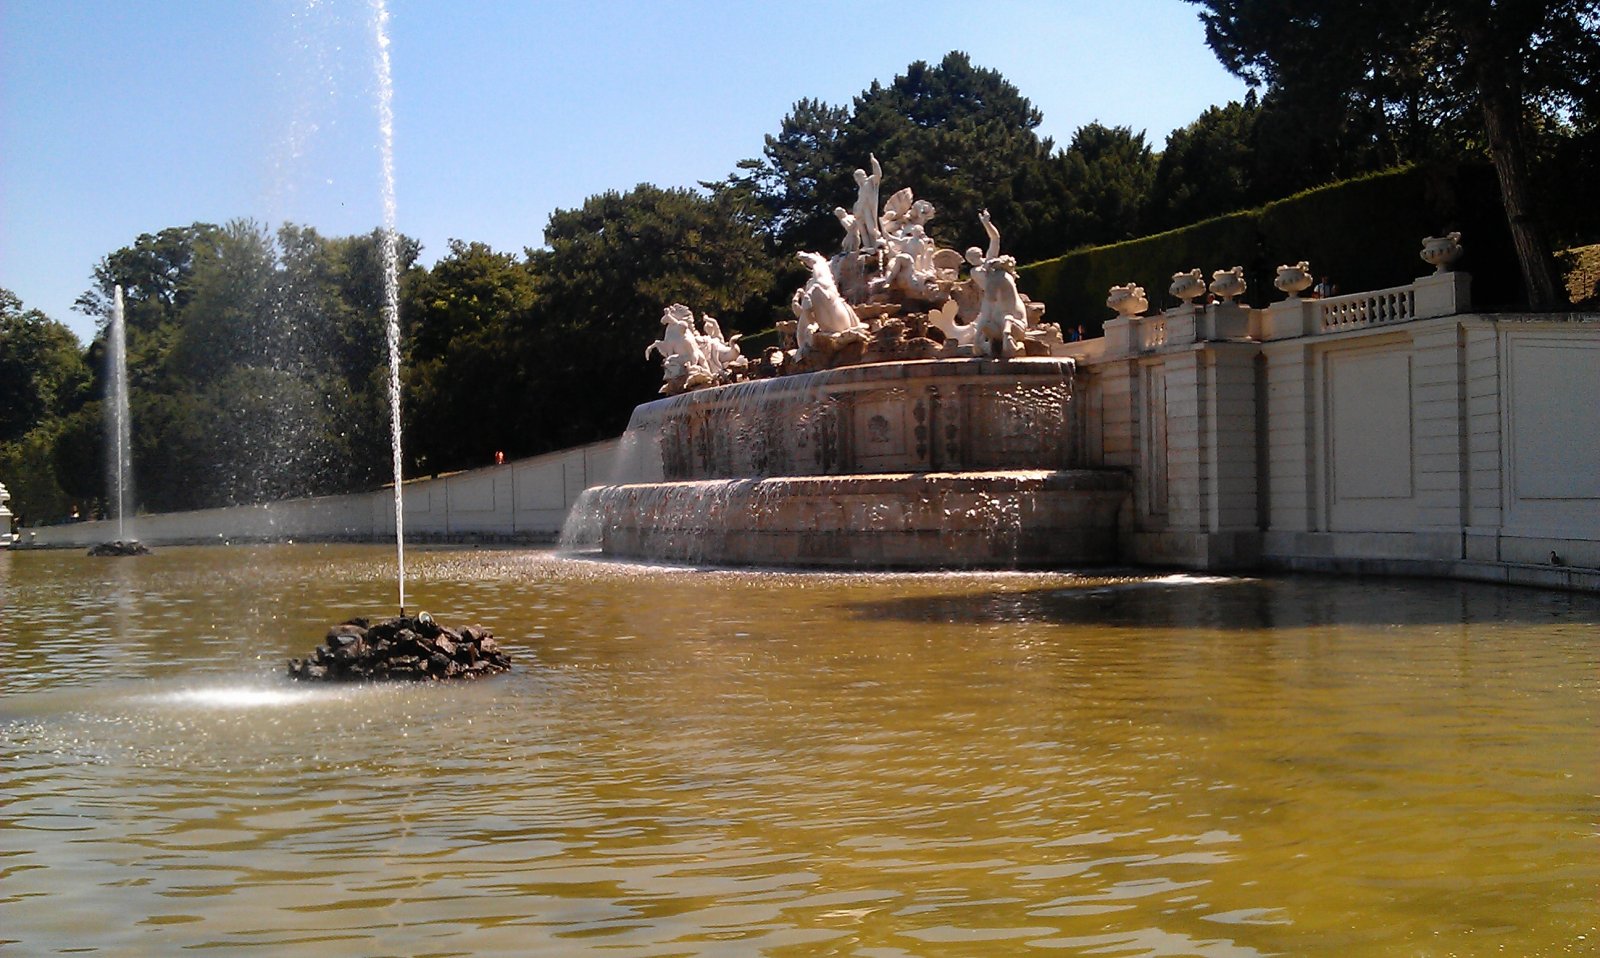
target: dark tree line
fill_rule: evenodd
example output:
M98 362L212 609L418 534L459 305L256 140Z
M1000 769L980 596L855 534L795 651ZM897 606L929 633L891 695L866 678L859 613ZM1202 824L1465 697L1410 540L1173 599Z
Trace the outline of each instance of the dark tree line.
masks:
M1131 128L1088 123L1063 148L1037 133L1043 116L1010 82L957 52L870 87L845 106L800 100L756 156L697 190L649 186L603 193L550 217L541 246L512 253L457 239L432 267L418 266L419 244L401 240L407 471L431 474L614 436L660 383L657 365L642 358L665 305L679 300L749 335L772 327L801 276L794 251L835 249L842 233L832 209L854 201L853 171L875 154L885 165L885 193L907 185L938 208L929 232L954 249L984 242L976 212L987 207L1023 262L1193 223L1334 180L1408 161L1492 159L1500 173L1508 216L1522 235L1530 301L1543 304L1549 244L1600 241L1592 215L1571 214L1596 193L1599 50L1595 0L1386 0L1382 3L1311 0L1289 8L1264 0L1196 0L1218 59L1254 86L1245 100L1211 107L1156 148ZM101 320L103 333L82 351L66 328L0 293L0 473L27 518L58 517L103 498L104 326L114 285L125 287L137 497L144 510L170 510L368 488L389 478L379 234L328 238L307 227L240 222L175 227L144 235L100 261L78 309Z

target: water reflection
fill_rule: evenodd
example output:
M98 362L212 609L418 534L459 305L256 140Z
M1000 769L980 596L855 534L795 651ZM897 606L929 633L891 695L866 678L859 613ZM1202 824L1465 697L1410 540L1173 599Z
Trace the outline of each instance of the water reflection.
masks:
M494 550L423 550L413 557L413 602L448 618L492 624L519 662L513 674L469 687L297 688L277 675L340 615L386 611L393 560L374 547L171 550L139 560L90 560L58 553L13 555L0 582L0 756L7 782L0 814L0 939L29 953L81 948L112 954L168 953L185 947L301 954L748 954L967 955L1041 951L1105 955L1584 953L1596 937L1599 663L1594 600L1475 585L1309 579L1217 580L1049 575L836 576L651 569Z

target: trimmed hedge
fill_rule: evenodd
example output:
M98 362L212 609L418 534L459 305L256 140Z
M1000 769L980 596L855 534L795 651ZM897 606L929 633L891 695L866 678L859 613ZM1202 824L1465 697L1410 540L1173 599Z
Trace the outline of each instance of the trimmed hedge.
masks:
M1172 273L1199 266L1208 280L1213 270L1244 266L1249 289L1241 301L1258 306L1283 298L1272 284L1278 264L1308 260L1316 277L1329 276L1343 293L1402 285L1431 270L1418 256L1421 238L1459 229L1466 252L1457 267L1473 273L1473 301L1485 307L1523 301L1519 272L1493 169L1485 166L1409 166L1310 190L1256 209L1237 212L1167 232L1107 246L1091 247L1020 268L1019 285L1032 299L1048 304L1047 320L1061 323L1064 329L1082 323L1088 336L1099 335L1104 321L1115 316L1104 304L1110 287L1133 281L1145 288L1153 309L1178 305L1167 292Z

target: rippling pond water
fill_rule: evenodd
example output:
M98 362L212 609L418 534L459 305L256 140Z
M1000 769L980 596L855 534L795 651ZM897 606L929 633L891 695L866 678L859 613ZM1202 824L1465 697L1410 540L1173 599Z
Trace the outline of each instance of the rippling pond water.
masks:
M411 610L493 628L519 664L512 674L470 686L305 688L280 677L285 658L305 655L341 617L392 613L393 555L378 546L167 549L140 559L96 559L60 552L0 553L0 953L391 955L1084 955L1139 956L1596 954L1600 934L1600 598L1454 583L1312 578L1083 577L1062 574L828 575L649 569L518 551L442 549L415 552Z

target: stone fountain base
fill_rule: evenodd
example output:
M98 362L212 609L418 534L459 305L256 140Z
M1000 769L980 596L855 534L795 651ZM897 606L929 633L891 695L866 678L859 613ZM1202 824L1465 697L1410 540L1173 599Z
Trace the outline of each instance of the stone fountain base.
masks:
M1101 470L996 470L990 471L732 479L630 484L592 488L578 508L590 510L587 520L606 556L721 565L881 568L993 568L1104 565L1117 561L1118 516L1131 491L1126 473Z

